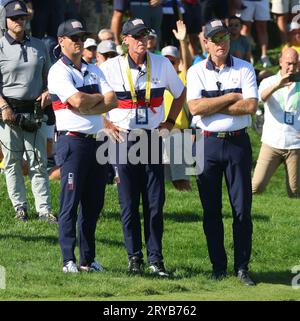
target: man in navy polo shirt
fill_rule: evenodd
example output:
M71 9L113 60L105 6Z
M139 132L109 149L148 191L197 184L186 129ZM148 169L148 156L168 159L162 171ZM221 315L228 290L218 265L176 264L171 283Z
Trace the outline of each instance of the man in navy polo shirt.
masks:
M224 231L222 219L222 179L224 174L229 195L233 216L234 260L235 273L244 284L251 285L255 284L248 274L248 265L251 253L252 233L251 208L252 201L251 178L252 155L250 142L246 129L251 123L250 115L256 112L258 95L255 74L252 66L247 62L229 55L230 37L227 27L221 20L212 20L205 25L205 44L210 54L208 58L189 69L187 77L187 99L189 108L193 116L193 122L195 126L203 130L204 138L204 170L197 178L198 187L204 213L203 224L204 230L207 240L208 250L213 269L212 278L221 279L227 275L227 258L224 246Z
M83 44L86 33L80 21L71 19L60 24L57 35L63 56L50 68L48 79L48 85L56 117L56 124L58 132L57 151L57 158L61 173L61 183L59 223L59 240L63 257L63 272L78 272L74 251L76 239L76 220L78 227L78 240L80 256L79 271L103 271L101 264L95 261L95 232L97 220L104 203L104 199L106 176L106 166L100 165L96 160L96 152L101 143L96 140L96 135L103 126L103 120L101 114L108 111L117 106L116 97L98 67L87 63L82 58ZM80 209L77 219L77 210L80 203Z

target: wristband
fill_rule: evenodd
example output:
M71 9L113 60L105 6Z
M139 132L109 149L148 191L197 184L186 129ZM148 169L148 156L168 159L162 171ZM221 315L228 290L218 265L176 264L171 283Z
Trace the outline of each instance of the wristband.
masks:
M172 119L168 117L166 121L167 122L173 124L171 125L175 125L175 121Z
M10 107L7 103L5 104L4 105L0 107L1 112Z

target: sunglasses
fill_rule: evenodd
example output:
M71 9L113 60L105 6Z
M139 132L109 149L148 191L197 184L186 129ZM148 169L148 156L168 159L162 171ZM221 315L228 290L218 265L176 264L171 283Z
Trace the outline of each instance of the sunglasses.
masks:
M141 32L143 33L134 34L136 35L132 35L130 36L136 40L139 40L143 38L145 38L149 36L149 32Z
M208 41L210 41L216 44L221 43L223 43L230 40L230 34L224 34L226 35L218 36L214 36Z
M86 36L84 35L71 35L73 36L68 36L69 40L70 38L72 42L80 42L78 41L84 42L86 40Z
M84 49L87 49L89 51L96 51L97 47L93 46L89 47Z
M111 52L107 52L109 53L105 53L102 55L106 58L113 58L117 56L117 53Z
M239 27L242 26L238 23L233 24L235 23L231 24L229 24L228 27Z
M8 18L11 19L13 21L22 20L26 20L27 18L27 16L25 15L19 15L21 16L16 16Z

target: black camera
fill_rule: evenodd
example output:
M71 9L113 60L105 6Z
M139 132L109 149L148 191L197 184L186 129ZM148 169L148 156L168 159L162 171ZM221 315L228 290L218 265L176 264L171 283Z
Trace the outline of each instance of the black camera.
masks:
M34 104L34 108L33 119L29 119L24 116L24 114L20 113L16 114L14 125L18 126L23 130L30 132L34 132L38 130L40 128L43 121L47 121L47 116L45 116L41 107L40 101L35 101Z
M14 125L19 127L23 130L30 132L34 132L38 130L41 126L41 123L28 119L22 114L16 114Z
M289 77L289 81L292 82L300 82L300 72L296 72L296 73L290 75Z

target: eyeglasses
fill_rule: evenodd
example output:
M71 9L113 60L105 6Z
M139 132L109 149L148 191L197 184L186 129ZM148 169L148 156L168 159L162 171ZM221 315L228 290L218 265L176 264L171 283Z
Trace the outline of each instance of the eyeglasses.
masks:
M20 16L15 16L8 18L11 19L13 21L22 20L26 20L27 18L27 16L25 15L18 15Z
M80 42L78 41L84 42L86 40L86 36L84 35L71 35L73 36L68 36L69 40L70 38L72 42Z
M233 24L229 24L228 27L238 27L242 26L238 23L231 23Z
M221 43L223 43L230 40L230 34L224 34L226 35L218 36L214 36L208 41L210 41L216 44Z

